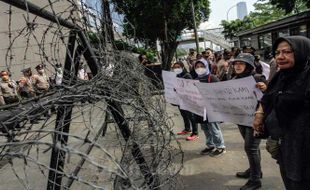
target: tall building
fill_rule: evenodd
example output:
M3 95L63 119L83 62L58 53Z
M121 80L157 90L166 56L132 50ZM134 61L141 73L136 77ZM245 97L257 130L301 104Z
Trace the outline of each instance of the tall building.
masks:
M242 20L246 15L247 17L248 12L247 11L247 7L246 2L241 2L237 3L237 18Z

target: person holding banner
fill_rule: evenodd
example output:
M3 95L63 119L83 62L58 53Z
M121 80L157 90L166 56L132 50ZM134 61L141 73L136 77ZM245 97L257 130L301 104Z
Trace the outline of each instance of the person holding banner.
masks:
M240 178L249 178L248 182L239 189L241 190L252 190L260 188L262 184L260 178L262 177L261 164L261 159L259 146L261 141L262 140L254 137L254 129L250 126L238 125L239 130L244 140L244 148L249 162L250 168L242 172L236 172L236 176ZM240 53L232 62L235 74L235 76L231 79L237 79L247 77L252 75L257 82L257 86L261 91L265 91L267 87L267 83L265 77L260 74L255 74L254 69L255 69L254 62L255 59L254 56L248 53Z
M194 114L189 111L180 109L180 106L178 106L180 112L184 122L185 129L177 134L178 135L184 135L191 134L190 136L186 138L186 140L191 141L196 140L198 137L198 126L196 122L195 121ZM185 68L183 63L180 60L172 65L172 70L178 75L175 75L179 78L190 79L192 79L191 75L187 72Z
M253 124L254 129L258 133L265 133L268 137L266 145L266 149L277 162L280 168L280 172L285 186L287 190L300 190L309 189L310 185L310 95L310 39L303 36L289 36L278 38L275 42L272 49L275 60L279 69L270 82L257 110Z
M217 157L222 155L226 152L226 148L225 148L223 136L218 122L213 122L203 121L203 118L197 115L196 114L196 119L197 123L201 123L201 127L204 132L206 139L206 143L207 147L199 153L203 155L208 155L212 157ZM195 78L201 82L209 83L214 82L218 82L219 80L217 77L211 74L208 68L208 62L202 58L195 63L195 71L199 77Z

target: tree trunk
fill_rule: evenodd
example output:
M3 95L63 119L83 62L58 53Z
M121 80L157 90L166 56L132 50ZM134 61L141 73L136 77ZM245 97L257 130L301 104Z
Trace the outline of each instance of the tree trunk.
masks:
M170 70L171 66L171 63L173 59L174 53L175 55L176 49L178 44L176 40L168 42L163 42L161 46L162 48L162 56L161 54L162 62L162 69L165 70Z

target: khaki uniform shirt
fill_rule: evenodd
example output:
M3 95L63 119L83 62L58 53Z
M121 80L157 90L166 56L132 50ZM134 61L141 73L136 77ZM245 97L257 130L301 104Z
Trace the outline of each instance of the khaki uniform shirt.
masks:
M1 81L0 84L1 91L3 96L6 97L12 97L17 96L17 84L13 81L9 80L11 81Z
M35 87L40 90L47 90L49 89L49 85L47 76L44 74L42 75L34 75L32 79L32 81Z
M19 86L18 90L22 98L29 98L34 96L35 95L33 86L32 81L32 77L27 77L25 76L20 79ZM21 82L21 81L25 81L26 82Z
M0 90L0 106L5 105L5 102L3 98L2 92Z

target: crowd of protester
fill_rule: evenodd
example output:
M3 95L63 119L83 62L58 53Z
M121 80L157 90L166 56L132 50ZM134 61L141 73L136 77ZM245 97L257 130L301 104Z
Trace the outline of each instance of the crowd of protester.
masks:
M186 61L180 60L172 65L172 71L175 72L177 77L189 79L195 79L206 83L231 80L251 76L256 80L256 87L262 91L264 95L261 101L259 101L252 126L248 126L238 125L241 137L244 141L244 147L249 163L249 168L244 171L236 172L236 177L249 179L245 185L240 188L240 190L251 190L258 189L262 186L261 179L263 175L261 168L261 159L259 146L262 138L267 138L267 143L266 148L273 158L277 160L285 187L290 190L303 189L308 189L310 185L310 166L309 161L310 150L309 145L310 129L309 125L310 111L310 63L309 55L310 49L310 39L300 36L290 36L292 37L278 38L272 48L272 56L269 63L264 63L256 53L253 47L234 48L214 53L212 49L206 49L200 54L196 54L195 49L190 49ZM185 140L192 141L200 137L198 135L197 125L200 124L206 139L206 148L201 151L202 155L218 156L222 155L226 152L223 137L219 123L203 121L201 117L179 108L183 119L185 128L177 135L189 135Z
M172 65L172 71L176 72L176 76L181 78L194 79L207 83L231 80L246 77L252 75L257 82L257 87L263 91L265 91L267 86L267 82L266 78L268 78L269 68L265 66L263 68L259 57L255 55L255 49L251 47L243 47L242 50L238 48L232 48L231 51L225 49L223 52L213 52L213 50L209 48L199 54L195 54L195 49L190 49L186 62L179 61L173 64ZM200 124L206 140L206 147L199 154L208 155L212 157L217 157L223 155L226 151L224 140L220 125L220 122L210 122L197 115L188 111L183 110L179 108L182 117L184 122L185 129L183 131L176 133L179 135L189 135L185 140L192 141L199 139L197 125ZM248 182L239 189L244 190L255 189L261 187L261 180L262 174L260 162L261 160L259 146L261 140L253 136L254 130L251 126L246 126L238 125L241 136L244 140L244 148L248 158L249 164L249 168L244 171L236 173L236 176L242 178L249 178ZM265 75L263 75L263 69L265 69ZM186 63L188 70L184 66Z

